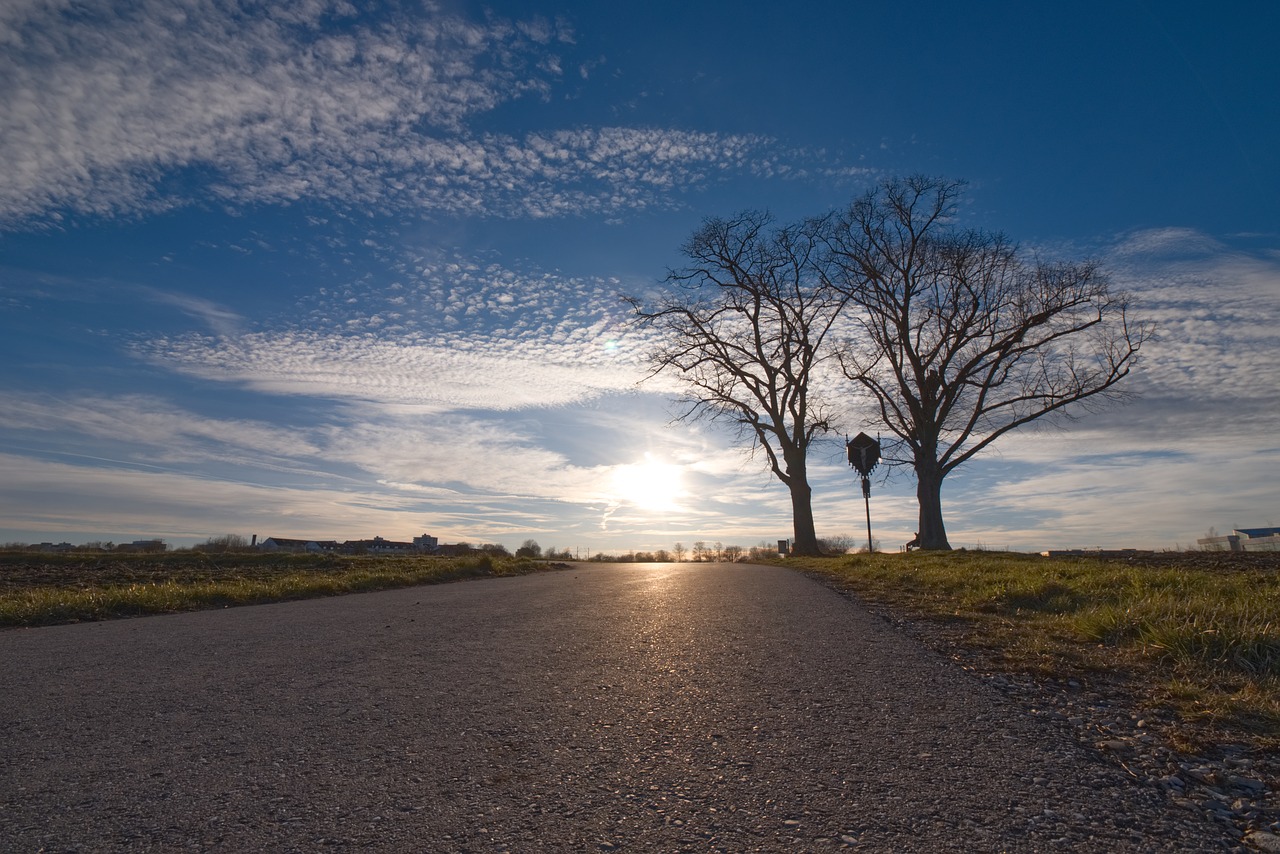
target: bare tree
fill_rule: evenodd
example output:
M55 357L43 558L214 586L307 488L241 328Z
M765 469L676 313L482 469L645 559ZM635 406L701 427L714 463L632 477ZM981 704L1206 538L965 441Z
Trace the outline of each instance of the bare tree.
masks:
M676 542L673 547L672 552L673 558L675 562L682 562L685 560L686 550L685 546L680 542Z
M668 275L668 283L680 286L681 292L666 295L655 308L646 308L635 298L627 298L643 324L661 333L650 360L654 375L664 370L678 377L685 387L680 418L706 417L733 425L754 450L762 449L772 473L790 490L796 554L818 553L807 470L807 453L814 438L830 428L829 413L814 395L815 380L827 351L823 345L845 299L813 265L819 244L816 223L775 228L769 214L745 212L732 219L708 219L682 248L691 265Z
M1152 327L1131 317L1128 295L1112 291L1107 277L1095 263L1050 263L1027 257L999 234L956 228L951 220L964 183L915 175L888 180L827 221L827 259L849 301L856 334L840 352L843 374L870 396L884 425L901 441L895 462L912 464L916 473L921 548L948 549L940 499L942 479L1007 432L1049 415L1064 415L1117 396L1114 386L1128 374Z

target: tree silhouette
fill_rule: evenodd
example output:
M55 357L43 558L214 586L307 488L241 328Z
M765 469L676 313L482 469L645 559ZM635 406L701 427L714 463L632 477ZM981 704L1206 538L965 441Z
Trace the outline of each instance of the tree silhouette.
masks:
M815 380L825 357L824 341L845 300L814 265L819 236L812 224L775 228L769 214L745 212L732 219L708 219L682 248L691 265L669 274L667 281L680 289L664 295L653 308L643 306L638 299L627 297L642 325L659 331L659 342L651 354L652 373L666 372L678 378L684 389L680 418L706 417L732 425L754 450L762 450L773 473L789 489L793 519L794 551L798 554L818 553L807 468L807 453L815 437L830 428L829 412L817 397Z
M1112 290L1107 277L1095 263L1048 262L1025 256L1001 234L955 228L952 219L964 183L923 176L885 181L839 214L823 219L826 268L848 300L853 330L838 353L843 374L870 397L884 425L899 439L897 462L913 465L917 479L920 546L927 549L949 549L941 508L941 486L945 477L1006 433L1048 415L1066 415L1117 397L1115 385L1129 373L1139 350L1152 333L1151 324L1131 318L1128 296Z

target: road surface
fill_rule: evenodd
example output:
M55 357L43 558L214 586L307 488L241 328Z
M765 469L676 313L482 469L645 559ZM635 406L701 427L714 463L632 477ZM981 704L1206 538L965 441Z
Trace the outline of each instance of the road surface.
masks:
M1156 791L1133 784L1121 771L822 584L786 569L741 565L582 565L566 571L317 600L83 625L0 632L0 850L375 850L464 852L597 851L1057 850L1094 851L1224 850L1210 827L1174 816Z

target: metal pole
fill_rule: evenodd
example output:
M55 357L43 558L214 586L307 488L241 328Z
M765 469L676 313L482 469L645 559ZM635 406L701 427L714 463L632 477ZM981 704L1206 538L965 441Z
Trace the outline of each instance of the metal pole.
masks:
M868 539L868 554L874 553L871 522L869 507L870 484L868 476L862 476L862 488L864 496L864 503L866 508L866 512Z

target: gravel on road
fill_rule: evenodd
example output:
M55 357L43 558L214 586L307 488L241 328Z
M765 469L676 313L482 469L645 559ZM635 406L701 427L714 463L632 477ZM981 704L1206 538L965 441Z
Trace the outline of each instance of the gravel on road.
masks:
M611 851L1225 851L1240 845L1199 814L1177 808L1167 797L865 609L801 574L773 566L668 564L581 566L555 573L188 614L0 633L0 848L6 851L241 850L308 851L350 848L440 852Z

